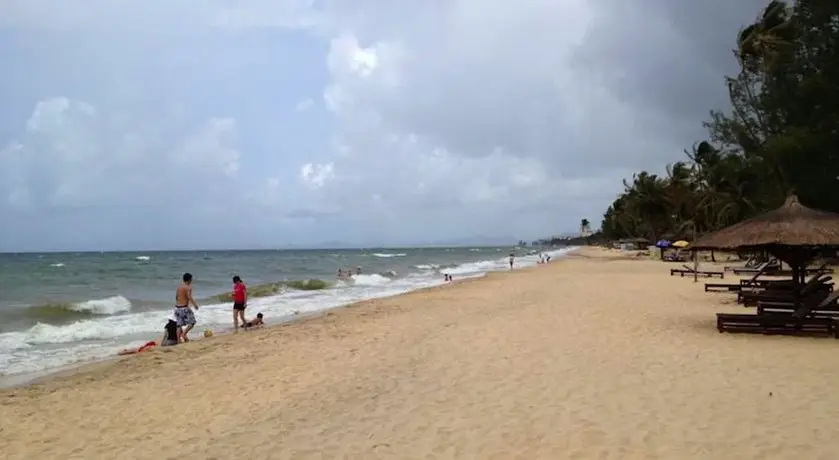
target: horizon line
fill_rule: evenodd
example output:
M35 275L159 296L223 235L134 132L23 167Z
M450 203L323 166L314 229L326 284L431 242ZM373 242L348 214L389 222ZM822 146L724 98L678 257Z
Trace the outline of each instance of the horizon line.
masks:
M477 244L439 244L432 243L419 245L373 246L366 246L362 245L338 247L324 246L289 246L277 248L223 248L209 249L205 248L197 249L141 249L121 250L117 249L109 250L45 250L35 251L31 250L23 251L0 251L0 255L41 254L56 254L79 253L87 254L102 253L150 253L173 252L234 252L283 251L306 250L314 251L345 250L402 249L435 248L496 248L514 246L518 244L495 245Z

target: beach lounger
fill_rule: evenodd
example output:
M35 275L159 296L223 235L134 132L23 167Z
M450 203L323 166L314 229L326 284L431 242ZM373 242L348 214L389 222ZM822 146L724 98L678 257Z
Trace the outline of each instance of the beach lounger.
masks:
M839 297L839 292L833 292L820 299L813 297L791 312L765 312L761 314L739 314L717 313L717 328L719 332L744 332L770 334L808 334L833 335L838 338L837 331L837 322L835 318L824 314L834 308ZM764 306L764 310L769 307Z
M724 271L731 271L735 269L748 269L755 268L759 267L762 263L757 258L751 258L746 261L744 265L740 266L724 266Z
M686 275L694 275L694 270L686 265L682 265L683 268L671 269L669 274L672 276L678 273L682 278ZM724 272L709 271L705 271L697 270L696 275L704 277L715 277L724 278Z
M732 269L733 273L737 275L748 275L756 273L762 273L767 274L776 273L781 270L781 265L779 261L775 260L768 262L766 262L756 267L752 268L736 268Z
M817 274L808 279L802 286L791 279L757 280L741 280L742 291L744 295L751 293L757 293L769 291L791 291L797 288L803 292L817 287L820 285L832 285L832 277L821 274Z
M778 314L793 314L797 310L794 304L791 304L779 302L760 302L757 307L757 315ZM834 304L820 306L810 312L809 316L814 317L825 317L839 319L839 304L833 303Z
M755 291L741 291L737 293L737 303L741 303L746 307L753 307L757 306L758 302L790 302L817 294L822 295L833 292L833 283L818 283L804 289L798 290L793 286L784 288L778 287Z
M826 265L822 265L824 266L817 268L813 269L807 268L809 269L805 269L805 274L832 274L834 273L834 269Z
M763 270L756 272L753 277L747 280L740 280L739 284L721 283L705 283L705 292L719 291L726 292L730 292L741 291L744 286L750 286L759 282L758 278L763 274ZM767 268L764 264L763 269Z

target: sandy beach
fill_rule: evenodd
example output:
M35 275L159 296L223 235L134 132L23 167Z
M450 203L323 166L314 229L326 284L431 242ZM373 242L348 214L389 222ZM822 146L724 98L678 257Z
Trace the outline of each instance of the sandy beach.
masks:
M832 339L721 334L715 330L715 311L743 311L725 294L704 294L701 282L667 275L673 264L632 259L611 251L587 248L552 264L350 306L296 323L212 339L93 366L31 386L1 391L0 449L8 459L128 458L133 459L327 458L387 459L790 459L834 459L839 448L839 428L834 422L839 400L832 384L839 379L839 342Z

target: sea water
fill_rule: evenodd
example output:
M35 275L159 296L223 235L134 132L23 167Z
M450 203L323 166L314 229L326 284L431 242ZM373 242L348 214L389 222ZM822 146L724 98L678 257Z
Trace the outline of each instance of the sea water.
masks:
M184 271L194 274L193 292L201 307L196 313L198 323L192 337L199 340L202 329L232 328L231 303L224 301L231 288L231 276L240 275L249 287L247 319L262 311L268 324L291 320L298 316L344 305L361 300L391 296L445 283L442 274L447 273L458 279L482 276L491 271L507 270L509 253L516 252L516 268L535 265L540 257L530 248L476 247L472 248L401 248L395 249L160 252L0 254L0 375L10 376L41 372L87 361L113 356L121 349L160 339L166 319L172 315L175 290ZM557 259L574 247L545 249L541 254ZM355 270L361 266L362 274L339 280L336 275L339 268Z

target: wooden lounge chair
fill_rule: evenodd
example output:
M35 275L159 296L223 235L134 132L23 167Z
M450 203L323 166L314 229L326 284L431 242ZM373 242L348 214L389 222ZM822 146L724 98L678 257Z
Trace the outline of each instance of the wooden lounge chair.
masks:
M752 258L747 259L744 265L740 266L723 266L724 271L731 271L735 269L741 269L745 268L748 269L758 267L762 264L759 259L754 257L750 257Z
M832 277L827 277L823 275L817 275L809 280L805 285L799 286L793 283L788 283L773 285L766 287L749 287L748 290L744 289L738 292L737 301L745 306L756 306L759 301L790 301L796 298L803 298L815 293L828 293L833 291Z
M822 314L833 309L839 297L839 292L833 292L820 299L813 297L790 313L786 312L765 312L761 314L739 314L717 313L717 328L719 332L745 332L771 334L810 334L833 335L838 338L836 318Z
M671 269L669 274L672 276L678 273L682 278L686 275L694 275L694 270L690 267L686 265L682 265L683 268ZM705 271L697 270L695 274L699 276L708 277L715 277L724 278L724 272L710 271Z
M721 283L706 283L704 288L706 292L718 291L731 292L741 291L744 286L750 286L755 284L758 282L758 278L763 274L766 264L763 264L763 269L755 273L753 277L747 280L740 280L739 284Z
M833 277L819 274L814 276L808 280L804 285L800 285L791 280L780 280L758 284L743 286L737 294L737 303L742 303L746 300L752 298L760 300L772 300L772 296L783 298L793 296L796 294L803 295L811 291L828 288L829 292L833 290Z
M759 302L757 308L757 315L776 314L794 314L797 310L795 303L773 302ZM835 302L824 305L820 305L809 312L809 316L814 317L826 317L839 319L839 304ZM828 295L834 295L834 292Z
M751 268L736 268L732 269L733 273L737 275L747 275L757 273L762 273L767 274L780 272L781 268L781 263L776 259L771 260L773 261L766 262L762 264L757 267Z
M805 274L832 274L834 273L834 269L825 264L818 268L808 268L804 270Z

